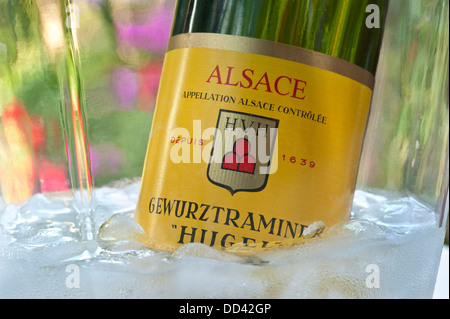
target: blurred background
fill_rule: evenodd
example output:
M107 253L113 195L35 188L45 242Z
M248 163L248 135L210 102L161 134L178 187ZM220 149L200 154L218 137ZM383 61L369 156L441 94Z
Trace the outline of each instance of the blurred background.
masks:
M108 1L98 0L68 1L50 0L27 1L23 0L0 0L0 177L1 193L5 202L14 202L24 200L34 193L66 190L70 188L72 178L75 186L80 169L89 170L89 163L84 168L76 165L76 154L85 151L90 161L91 177L96 188L125 177L139 177L142 171L163 60L170 31L175 0L112 0ZM78 95L79 101L71 104L72 92Z

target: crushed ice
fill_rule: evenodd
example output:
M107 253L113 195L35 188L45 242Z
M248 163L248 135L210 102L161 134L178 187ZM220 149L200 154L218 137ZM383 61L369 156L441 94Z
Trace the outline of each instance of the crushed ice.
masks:
M392 241L407 237L404 243L412 242L409 249L427 249L418 247L436 239L434 213L421 204L411 198L390 200L383 196L358 191L355 195L355 202L351 220L328 228L321 222L314 223L305 232L305 238L310 239L293 247L266 251L258 255L245 256L216 249L198 243L186 244L173 252L157 251L148 248L149 239L142 228L132 217L136 205L140 182L128 180L96 190L97 207L94 213L98 236L97 241L80 242L80 222L70 205L70 196L57 196L53 194L38 194L22 205L5 205L0 198L0 297L26 296L26 289L51 282L59 287L38 292L45 297L61 296L130 297L268 297L290 296L295 297L314 296L314 292L304 295L306 290L317 289L316 295L321 297L351 294L347 297L370 296L374 293L355 287L356 283L367 275L361 268L368 262L382 264L401 257L406 259L416 255L393 248ZM62 278L66 278L65 268L69 263L81 267L83 278L89 277L92 284L82 291L67 291ZM414 238L405 235L417 229L429 229L425 236ZM336 288L324 287L331 281L337 282ZM19 288L23 280L26 288ZM335 264L344 258L349 260ZM27 293L34 294L32 289Z

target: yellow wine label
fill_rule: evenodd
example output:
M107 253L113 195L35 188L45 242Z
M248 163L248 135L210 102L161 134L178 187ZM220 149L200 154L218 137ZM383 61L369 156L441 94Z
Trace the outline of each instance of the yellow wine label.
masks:
M315 222L322 222L329 226L349 218L362 144L372 95L373 77L369 72L348 62L312 51L263 40L216 34L183 34L172 38L166 55L143 174L140 194L135 216L157 248L174 249L189 242L198 242L219 248L229 248L246 245L264 247L271 243L302 239L307 227Z

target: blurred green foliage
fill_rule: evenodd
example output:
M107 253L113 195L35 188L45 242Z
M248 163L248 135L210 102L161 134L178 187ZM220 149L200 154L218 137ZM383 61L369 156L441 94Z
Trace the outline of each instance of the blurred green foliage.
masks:
M157 0L142 2L110 0L75 0L79 15L79 54L81 59L80 71L85 98L84 109L95 187L126 177L136 177L141 175L148 141L160 72L171 25L172 12L175 2L171 0ZM67 10L68 0L0 0L0 41L7 49L7 59L0 69L0 86L2 90L0 97L0 112L15 96L26 109L30 117L39 119L43 126L45 145L35 154L53 162L68 165L61 120L61 99L68 98L58 75L58 63L49 48L49 43L58 34L52 23L62 24L72 12ZM58 5L60 11L49 11L53 4Z

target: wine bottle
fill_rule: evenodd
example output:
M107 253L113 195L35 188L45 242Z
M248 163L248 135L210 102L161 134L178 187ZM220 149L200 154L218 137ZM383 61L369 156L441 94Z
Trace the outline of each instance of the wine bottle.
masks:
M179 0L176 7L172 31L164 64L135 217L146 231L152 247L172 250L186 243L197 242L223 249L255 247L266 248L281 243L301 240L312 223L330 226L349 218L359 160L369 112L375 74L382 37L387 0Z

